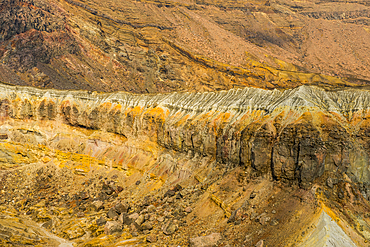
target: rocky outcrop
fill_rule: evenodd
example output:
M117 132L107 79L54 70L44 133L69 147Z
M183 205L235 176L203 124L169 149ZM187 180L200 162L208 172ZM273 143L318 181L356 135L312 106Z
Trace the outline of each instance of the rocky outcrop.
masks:
M369 109L370 95L369 91L349 90L329 92L319 88L303 86L295 89L283 91L271 91L249 88L212 93L182 93L151 95L135 95L121 92L109 94L81 91L59 91L1 85L1 112L3 118L10 118L62 121L71 125L94 129L100 129L130 137L147 136L165 148L195 155L214 157L218 162L232 167L239 166L246 167L251 176L269 175L278 180L298 182L305 187L325 173L336 174L345 173L355 181L366 183L370 177L368 166L369 148Z
M1 8L0 21L1 30L0 35L0 41L8 40L15 35L23 33L28 31L32 29L39 31L53 32L54 31L60 31L64 28L64 24L63 17L56 14L58 9L54 6L43 2L30 0L5 0L0 3Z

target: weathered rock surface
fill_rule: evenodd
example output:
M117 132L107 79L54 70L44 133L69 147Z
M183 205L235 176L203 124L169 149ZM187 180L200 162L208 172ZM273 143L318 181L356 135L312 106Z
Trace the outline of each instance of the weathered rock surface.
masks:
M205 156L190 152L186 153L168 149L142 135L125 136L97 129L93 130L71 125L58 117L54 120L38 119L1 118L1 131L9 133L9 138L0 142L0 150L4 151L0 164L0 212L8 214L7 209L14 211L12 221L16 221L26 229L24 218L38 222L46 233L50 232L81 246L109 246L133 244L144 245L152 235L156 235L155 244L159 246L188 246L191 236L206 236L217 232L223 236L218 244L226 246L255 246L263 237L265 246L278 246L280 242L290 246L300 242L302 233L309 234L321 207L328 204L340 217L342 225L350 221L350 227L343 229L357 244L363 242L369 232L367 198L369 192L367 184L354 182L344 173L339 172L328 175L327 171L315 180L315 184L306 190L300 188L295 184L286 184L267 176L254 177L248 172L248 167L216 162L215 157ZM117 219L108 219L107 213L113 210L121 213ZM15 244L12 239L0 234L0 241L5 244ZM104 229L107 221L115 224L111 232ZM135 221L140 217L145 221L139 226ZM171 197L165 196L168 191L174 191L175 195ZM327 185L327 181L330 176L333 188ZM108 194L102 191L108 187L114 190L107 190ZM43 235L36 232L35 237ZM96 205L101 209L96 211Z
M44 230L34 222L31 221L18 215L16 211L12 211L9 207L5 212L3 207L2 209L2 213L0 216L0 229L1 233L0 242L1 246L62 246L69 247L73 246L71 242L67 241L56 236Z
M356 245L344 232L341 228L326 212L322 212L322 213L318 220L316 224L316 228L311 233L307 235L303 243L300 244L299 247L304 247L315 246L319 247L328 246L338 246L355 247Z
M146 241L150 243L154 243L158 240L157 239L156 235L150 235L146 237Z
M120 232L122 229L122 224L120 222L116 221L110 221L106 222L106 224L104 228L105 234L110 235L116 232Z
M259 175L270 174L275 180L297 181L306 187L326 171L330 172L337 171L344 172L353 179L359 182L367 182L370 178L367 167L369 138L366 134L369 130L369 123L366 118L369 113L370 92L366 91L348 89L343 91L329 92L319 88L303 86L292 90L282 91L271 91L249 88L216 93L181 93L158 95L134 95L125 93L103 94L78 91L50 91L1 85L1 110L4 117L27 119L47 119L65 122L74 126L82 126L92 129L102 129L129 137L138 136L146 136L166 148L186 153L191 152L204 156L215 157L218 162L232 166L242 166L247 168L251 174ZM114 191L111 187L103 184L102 193L109 197ZM167 193L176 193L175 188Z
M162 230L165 235L171 235L177 231L178 229L178 225L175 223L171 221L169 221L162 226Z
M192 236L207 236L213 233L223 236L216 244L227 246L255 246L262 239L265 246L295 246L303 241L305 236L311 233L322 208L332 208L331 217L340 223L345 234L361 247L370 233L368 200L370 193L367 171L369 92L365 90L326 91L316 87L302 87L285 91L269 91L251 88L217 93L196 94L186 93L155 95L136 95L125 93L106 94L93 92L44 90L0 85L0 131L9 137L0 141L0 204L4 206L0 211L5 213L6 208L15 209L15 218L24 216L43 225L43 229L82 246L110 246L130 244L145 244L149 240L160 246L187 246ZM11 245L11 238L0 236L0 241Z
M190 241L190 246L193 247L212 247L217 246L217 242L222 239L221 234L217 233L212 233L212 234L195 238L191 238Z

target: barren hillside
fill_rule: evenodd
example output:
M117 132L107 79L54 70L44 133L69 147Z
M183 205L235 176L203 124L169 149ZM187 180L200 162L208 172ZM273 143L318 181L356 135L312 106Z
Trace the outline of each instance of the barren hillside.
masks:
M51 1L35 0L3 0L0 4L0 80L12 84L62 89L80 89L104 91L114 91L118 90L140 93L149 93L183 91L211 91L249 86L263 88L292 88L304 84L322 85L328 88L361 85L367 85L370 77L369 67L370 41L370 7L367 1L282 1L259 0L237 1L103 1L55 0Z

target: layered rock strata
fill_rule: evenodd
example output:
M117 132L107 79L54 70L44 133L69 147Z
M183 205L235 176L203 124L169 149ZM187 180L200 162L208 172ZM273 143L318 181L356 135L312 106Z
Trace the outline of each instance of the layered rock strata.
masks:
M245 166L251 176L270 175L273 179L299 183L303 186L307 186L323 174L346 174L353 180L364 184L364 192L366 197L366 183L370 178L368 166L370 138L369 113L370 94L368 91L348 90L329 92L319 88L306 86L284 91L249 88L212 93L181 93L150 95L135 95L121 92L112 94L81 91L62 91L0 85L1 117L7 118L63 121L71 125L117 133L128 137L147 136L165 148L198 156L213 156L218 162L233 166Z

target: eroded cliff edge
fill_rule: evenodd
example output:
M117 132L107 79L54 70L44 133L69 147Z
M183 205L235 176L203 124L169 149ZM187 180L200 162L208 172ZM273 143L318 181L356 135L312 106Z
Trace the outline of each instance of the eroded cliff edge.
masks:
M91 129L100 129L130 137L145 135L165 148L198 156L212 156L219 162L233 167L240 166L245 167L250 176L270 176L274 179L292 183L297 183L306 188L319 177L335 181L339 177L348 176L354 181L361 184L362 193L366 199L370 194L367 190L370 175L368 166L370 138L369 113L370 92L352 89L330 92L316 87L302 86L298 88L284 91L249 88L212 93L181 93L150 95L135 95L123 92L115 93L101 93L82 91L62 91L0 85L1 113L4 118L9 117L19 119L53 120Z

